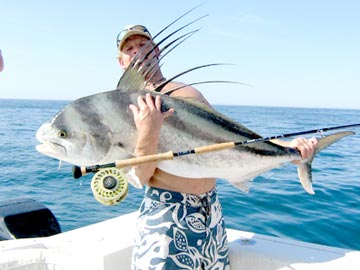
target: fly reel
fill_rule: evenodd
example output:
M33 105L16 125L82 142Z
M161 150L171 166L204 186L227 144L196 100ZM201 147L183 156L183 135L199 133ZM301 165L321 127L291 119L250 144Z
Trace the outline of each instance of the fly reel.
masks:
M116 168L104 168L106 169L101 169L96 173L92 179L91 184L91 188L94 196L97 201L105 205L110 205L119 204L123 200L124 200L128 193L128 181L123 171Z

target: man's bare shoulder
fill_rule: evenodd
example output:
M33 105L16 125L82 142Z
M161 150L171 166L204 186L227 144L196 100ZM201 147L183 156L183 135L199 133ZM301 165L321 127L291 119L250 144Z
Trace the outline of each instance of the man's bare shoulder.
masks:
M180 97L187 98L199 101L208 105L210 105L200 91L193 87L182 83L174 82L170 82L164 90L166 90L163 92L166 92L172 89L177 89L177 90L172 92L170 95L176 97Z

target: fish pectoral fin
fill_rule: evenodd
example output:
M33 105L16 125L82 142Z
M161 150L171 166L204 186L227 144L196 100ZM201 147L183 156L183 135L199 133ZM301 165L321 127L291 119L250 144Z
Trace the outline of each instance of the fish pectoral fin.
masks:
M319 152L327 147L332 144L345 137L356 134L354 133L356 132L348 131L340 131L342 132L337 132L319 139L317 147L316 147L314 155L307 160L300 163L299 163L297 168L298 174L301 184L305 190L307 192L312 195L315 194L314 189L313 191L312 170L312 162L315 154Z

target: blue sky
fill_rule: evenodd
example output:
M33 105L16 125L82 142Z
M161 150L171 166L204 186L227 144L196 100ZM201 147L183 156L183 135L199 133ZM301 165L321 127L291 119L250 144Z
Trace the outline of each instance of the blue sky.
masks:
M49 99L70 100L95 93L113 89L122 73L116 59L117 54L115 40L117 33L127 24L145 24L153 35L181 14L200 3L205 3L176 25L180 26L193 19L206 14L210 15L197 23L188 30L200 28L199 32L189 39L164 59L163 72L168 77L197 65L213 63L231 63L232 65L202 69L177 80L187 83L206 80L228 80L242 82L252 86L220 84L212 85L202 85L196 86L212 104L251 105L329 108L351 108L360 109L360 2L356 0L300 0L296 1L282 0L246 0L171 1L167 0L151 1L141 0L133 2L116 0L102 1L75 1L16 0L1 1L0 20L0 48L4 55L5 69L0 74L0 98Z

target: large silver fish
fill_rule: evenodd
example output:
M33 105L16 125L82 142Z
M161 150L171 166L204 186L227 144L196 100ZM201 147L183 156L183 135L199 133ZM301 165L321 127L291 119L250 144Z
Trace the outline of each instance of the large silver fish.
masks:
M124 159L132 157L136 136L136 130L131 112L127 109L130 104L135 104L138 96L149 92L153 95L160 95L151 91L142 90L130 91L123 91L119 89L86 97L73 101L54 117L52 121L41 126L36 135L37 139L44 144L37 145L37 150L45 155L77 165L84 166L109 163L119 159ZM173 160L159 162L158 167L167 172L178 176L194 178L215 177L227 180L242 189L247 189L247 183L256 176L266 171L280 166L285 163L301 159L298 151L269 142L262 142L238 146L234 149L177 158ZM261 137L259 135L212 109L189 101L162 95L162 102L164 109L175 108L175 113L167 119L162 128L160 138L159 152L166 152L171 150L176 152L216 143L231 141L242 141ZM298 166L299 173L301 182L307 192L313 193L311 182L311 165L312 157L309 161ZM320 139L318 149L319 150L344 137L353 134L353 132L340 132Z
M168 81L161 85L154 91L145 90L146 79L156 71L147 56L138 55L134 60L132 65L125 71L118 85L118 89L81 98L70 103L49 122L42 125L37 132L36 137L42 144L36 147L39 152L48 156L80 166L88 166L108 163L121 159L126 159L132 156L137 134L132 115L128 108L129 104L137 104L137 96L149 93L153 96L162 95L162 110L174 108L175 112L171 117L167 118L161 130L159 152L181 151L211 144L232 141L242 141L262 137L256 133L223 115L213 109L193 101L173 97L158 93ZM231 183L246 191L250 180L264 172L280 166L285 163L301 159L299 152L293 149L280 146L271 142L260 142L255 144L239 145L233 149L182 157L169 161L162 161L158 163L158 168L172 174L184 177L195 178L201 178L212 177L226 179ZM301 163L298 167L300 181L307 192L313 194L311 171L312 156L307 162ZM353 132L340 132L320 139L317 152L344 137L353 134Z

